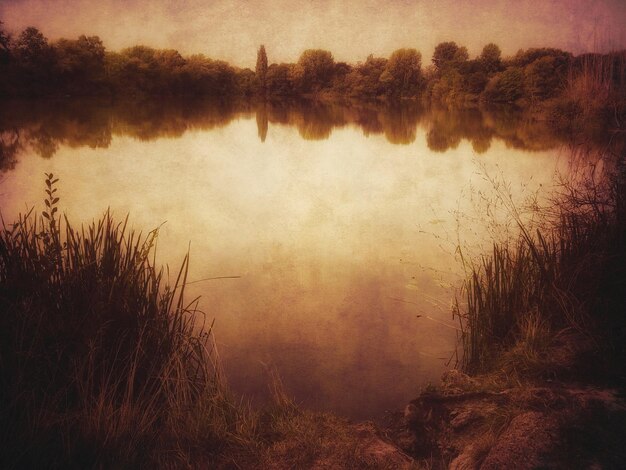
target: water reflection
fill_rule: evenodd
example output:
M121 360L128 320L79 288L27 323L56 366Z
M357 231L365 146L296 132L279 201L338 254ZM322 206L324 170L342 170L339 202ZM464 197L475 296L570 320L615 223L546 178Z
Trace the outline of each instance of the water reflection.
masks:
M263 143L275 125L295 126L304 140L327 140L334 130L350 126L359 128L365 136L384 135L390 144L409 144L415 141L419 128L426 129L429 150L443 152L456 148L464 140L471 142L473 150L479 154L488 151L494 139L504 141L510 148L537 151L555 148L566 140L566 136L558 135L545 123L530 119L522 113L511 108L472 110L425 109L415 102L395 104L304 101L279 101L257 103L238 101L192 100L127 101L115 102L94 99L78 101L66 100L46 102L33 102L13 101L5 103L0 111L0 169L9 169L14 166L21 151L32 151L44 158L51 158L62 144L72 147L108 148L114 136L130 136L145 142L160 138L176 138L191 130L209 130L225 126L237 119L256 117L258 139Z
M535 185L548 185L559 160L557 153L536 151L558 144L558 138L513 113L499 117L498 112L426 110L411 102L396 106L359 103L269 102L265 103L167 102L154 103L74 102L5 106L0 113L0 133L4 166L0 196L3 218L10 221L26 206L41 209L43 172L60 176L61 207L76 224L99 217L108 206L118 217L129 213L132 225L144 232L160 225L159 262L175 267L191 244L190 281L232 275L241 277L213 282L198 282L189 286L189 297L202 296L201 305L210 318L215 317L220 353L232 388L261 399L268 397L266 367L277 367L289 393L307 406L334 411L359 419L375 417L412 399L420 386L437 379L453 349L456 336L450 313L451 285L458 280L459 263L454 256L454 245L460 237L471 242L486 241L485 213L476 215L471 224L459 225L459 212L469 213L473 199L488 198L493 187L479 175L481 164L504 175L516 198Z

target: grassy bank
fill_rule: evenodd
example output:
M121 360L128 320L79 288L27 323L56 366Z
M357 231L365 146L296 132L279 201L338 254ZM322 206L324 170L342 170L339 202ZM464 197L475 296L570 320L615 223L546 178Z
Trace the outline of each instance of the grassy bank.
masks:
M491 252L473 260L464 259L467 278L454 308L462 330L460 370L447 370L439 384L429 387L410 403L391 428L392 437L404 451L429 469L625 468L626 456L621 438L626 431L626 401L624 397L626 353L626 179L626 155L623 147L614 155L606 155L594 164L587 154L578 159L584 171L562 184L560 193L539 210L539 219L525 218L502 187L494 186L518 225L519 236L493 243Z
M606 159L605 174L600 181L591 173L579 181L566 183L554 204L546 213L552 222L539 228L526 226L518 217L519 239L493 244L492 252L470 265L469 274L456 310L462 327L463 369L471 373L502 372L508 377L518 380L569 378L618 381L623 384L625 356L624 351L626 298L623 293L626 281L626 166L623 153Z

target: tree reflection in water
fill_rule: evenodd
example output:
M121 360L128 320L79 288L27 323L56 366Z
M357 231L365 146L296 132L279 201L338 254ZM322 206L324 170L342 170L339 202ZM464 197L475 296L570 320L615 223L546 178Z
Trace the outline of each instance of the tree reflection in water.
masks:
M381 103L377 102L266 101L260 102L228 100L183 100L179 99L114 101L101 99L52 101L8 101L0 112L0 171L10 170L15 164L21 152L26 150L50 159L62 145L72 147L107 148L115 136L128 136L144 141L165 138L176 138L191 130L208 130L228 125L232 120L256 118L259 139L264 142L271 132L271 126L278 124L296 127L300 136L306 140L321 140L329 138L334 129L349 126L359 128L365 136L384 135L389 143L404 145L414 143L419 129L423 129L429 149L436 152L444 152L457 147L464 140L469 141L477 155L486 152L494 139L503 140L508 147L531 151L550 150L567 141L567 136L558 134L546 123L531 119L527 113L512 108L466 109L425 108L416 102Z

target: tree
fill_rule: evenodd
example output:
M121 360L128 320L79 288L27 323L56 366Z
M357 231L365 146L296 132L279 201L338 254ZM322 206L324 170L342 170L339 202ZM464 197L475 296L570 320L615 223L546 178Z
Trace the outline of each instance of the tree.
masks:
M237 81L236 73L232 66L225 62L208 58L201 54L189 56L183 69L182 79L186 89L184 93L191 94L223 95L233 93L235 89Z
M463 46L458 48L454 55L453 60L453 62L456 66L465 62L469 59L469 55L468 51L466 47Z
M11 40L9 35L4 31L3 27L3 23L4 22L0 21L0 64L7 61L10 55L10 44Z
M287 75L291 90L295 93L300 92L303 90L305 79L305 69L299 64L288 64L288 73Z
M257 53L257 59L255 71L260 91L265 93L267 88L267 80L266 82L268 68L268 64L267 57L264 45L261 45Z
M15 52L21 65L28 67L37 67L48 61L50 57L50 49L47 40L37 28L32 27L28 27L20 34L15 45Z
M571 54L562 50L553 48L532 48L525 51L523 50L518 51L516 55L512 60L512 65L520 67L524 67L541 58L547 56L555 57L564 62L571 60Z
M451 63L455 61L460 48L455 42L451 41L452 42L445 42L441 43L436 46L433 54L432 61L435 66L438 70L441 70Z
M30 95L36 95L47 93L53 85L54 53L47 40L39 30L33 27L27 27L19 36L14 45L13 53L16 63L17 80L16 85L19 93Z
M164 50L157 50L154 55L158 70L158 88L164 93L178 93L184 91L184 86L181 79L184 65L186 64L186 61L178 51L173 49L166 49Z
M11 57L11 38L4 30L2 21L0 21L0 95L5 94L10 88L9 84L12 80L10 63ZM9 161L4 159L3 160L2 147L2 142L0 138L0 171L3 167L3 161Z
M248 96L252 95L255 90L255 80L256 76L254 72L249 68L239 69L235 70L236 78L236 86L239 93L243 95Z
M413 96L417 93L421 80L421 54L415 49L406 49L402 48L393 52L387 63L384 71L380 78L381 81L386 84L390 94L395 94L403 96Z
M352 67L348 64L344 62L335 63L333 74L333 83L332 85L333 89L341 93L347 92L347 86L346 79L352 70Z
M288 95L292 93L292 85L289 78L290 68L290 64L281 63L283 64L273 64L268 68L266 82L266 90L273 95Z
M164 50L157 50L154 55L154 57L160 68L162 68L169 71L173 71L182 67L185 65L186 61L178 51L173 49L166 49Z
M501 69L502 65L501 60L501 50L495 43L490 43L485 45L480 55L479 60L482 65L485 72L491 74L497 72Z
M83 35L76 40L61 39L54 44L53 48L55 52L55 65L56 73L61 80L62 86L66 88L66 92L79 93L83 93L89 91L93 91L93 84L103 77L105 50L101 40L97 36L87 37Z
M524 96L524 75L522 69L515 67L509 67L504 71L494 75L487 85L484 94L488 101L499 102L513 102Z
M330 86L334 67L334 60L332 54L328 51L317 49L308 49L303 52L299 59L298 63L304 70L304 87L306 92L312 89L317 90Z
M156 58L156 50L146 46L139 45L125 49L121 51L122 65L120 72L120 83L116 83L120 91L130 94L139 93L148 93L156 91L159 68Z
M388 62L386 58L377 58L370 54L364 63L359 63L346 77L345 81L348 92L354 96L376 96L382 94L384 91L383 85L380 78L383 73Z
M544 56L525 67L524 72L526 89L532 100L538 99L542 100L552 97L561 91L566 79L566 75L567 67L565 63L559 61L557 57L551 56Z

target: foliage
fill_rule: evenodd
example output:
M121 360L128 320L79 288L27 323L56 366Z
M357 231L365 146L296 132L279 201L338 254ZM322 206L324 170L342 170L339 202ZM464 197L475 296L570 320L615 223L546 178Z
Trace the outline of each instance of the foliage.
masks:
M50 57L50 48L47 40L37 28L32 27L28 27L20 34L15 44L14 51L22 66L29 68L33 68L40 65Z
M0 21L0 64L1 64L7 61L10 54L10 47L11 39L9 35L4 31L3 27L3 23L4 22Z
M383 83L389 94L393 94L403 96L415 96L419 89L421 82L421 54L415 49L399 49L393 52L386 64L383 72L380 77L380 81Z
M87 37L83 35L76 40L61 39L54 44L56 77L59 82L59 87L64 89L65 93L75 93L82 94L89 91L88 89L81 89L86 83L95 83L103 78L104 70L104 65L105 49L101 40L97 36Z
M433 54L432 61L435 66L438 70L442 70L447 64L453 61L456 54L459 48L455 42L443 42L436 46Z
M532 100L544 100L555 96L561 92L565 84L567 75L568 65L565 61L553 56L543 56L526 66L524 70L525 80L525 91Z
M483 49L479 58L485 72L489 74L494 73L499 71L502 66L501 55L501 50L495 43L490 43L485 45Z
M531 49L518 51L514 57L509 60L507 65L519 67L524 67L543 57L555 57L564 60L569 60L571 54L559 49L549 48L529 48Z
M585 74L583 64L588 62L603 63L609 74L602 75L611 83L624 82L623 53L599 55L587 54L574 59L570 53L554 48L537 48L519 51L514 57L503 58L499 47L493 43L486 44L478 57L470 58L467 49L452 41L442 42L435 47L431 65L422 71L422 54L414 48L397 49L389 58L368 56L365 61L353 65L343 62L335 63L332 52L319 49L306 49L296 63L269 64L263 44L257 51L255 70L237 68L223 61L211 59L201 54L185 56L172 49L161 50L139 45L117 52L107 51L98 36L81 36L76 40L62 39L50 44L39 30L29 26L13 42L0 26L0 95L107 95L111 96L184 95L206 95L224 97L259 95L288 96L311 94L330 94L370 99L424 98L454 106L478 106L479 102L514 103L519 106L540 104L566 95L575 81ZM553 106L553 116L568 114L568 109L576 109L581 105L570 97ZM612 98L602 101L607 108L618 93L612 93Z
M384 71L388 60L384 58L376 58L372 55L369 55L364 63L358 64L346 76L346 87L350 95L366 97L374 97L383 94L385 90L382 82L380 78Z
M261 45L257 53L257 59L255 71L256 77L258 84L260 92L265 93L267 88L266 78L268 69L268 64L267 57L264 45Z
M502 72L496 74L488 83L485 89L485 98L489 101L497 102L512 103L524 96L524 75L522 69L515 67L511 67Z
M334 60L332 54L328 51L317 49L308 49L303 52L299 58L298 63L303 69L302 86L305 91L316 91L330 86L334 69Z

